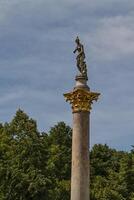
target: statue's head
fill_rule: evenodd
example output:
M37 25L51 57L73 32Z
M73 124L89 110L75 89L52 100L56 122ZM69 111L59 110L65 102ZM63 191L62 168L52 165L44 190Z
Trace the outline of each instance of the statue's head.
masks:
M79 37L77 36L75 41L78 45L80 42Z

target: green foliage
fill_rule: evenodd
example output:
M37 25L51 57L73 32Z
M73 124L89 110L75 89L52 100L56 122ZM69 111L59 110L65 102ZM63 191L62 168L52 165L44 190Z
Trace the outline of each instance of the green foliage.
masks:
M36 121L30 119L28 115L21 110L18 110L12 121L10 123L0 124L0 200L70 200L70 188L71 166L71 149L72 129L63 122L59 123L50 129L49 133L41 133L38 131ZM91 179L90 192L91 200L134 200L134 149L129 153L112 149L107 145L95 144L90 153L90 163Z
M35 200L68 199L70 198L70 178L71 148L71 136L72 132L70 127L66 126L64 122L61 122L51 129L49 134L44 133L40 133L37 129L36 121L28 117L28 115L21 110L18 110L15 116L11 122L4 125L0 124L0 200Z
M117 151L114 149L110 149L107 145L103 145L99 144L100 145L94 145L90 154L91 160L91 200L132 200L133 196L134 188L134 164L133 153L129 153Z
M12 199L36 199L36 196L39 196L42 200L44 194L47 194L47 184L49 181L46 175L48 173L44 170L43 166L45 166L47 161L46 160L48 156L48 147L47 143L45 143L37 130L36 122L28 117L22 110L18 110L14 118L11 123L7 124L2 128L1 135L2 141L1 139L1 144L2 148L1 149L3 157L1 164L2 166L0 176L1 176L0 180L2 181L1 187L2 193L5 194L4 198L9 200Z

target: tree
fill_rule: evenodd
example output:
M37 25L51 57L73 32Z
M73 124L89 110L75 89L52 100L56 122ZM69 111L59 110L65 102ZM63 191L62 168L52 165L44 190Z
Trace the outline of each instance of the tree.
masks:
M109 148L108 145L106 145L98 144L93 147L90 155L91 159L91 200L117 200L125 200L122 189L124 188L124 190L127 188L119 184L119 176L120 166L120 162L124 155L124 152L118 152L114 149Z
M2 158L4 169L4 175L1 180L2 184L1 190L4 195L4 199L13 200L22 199L22 200L29 199L44 199L44 195L47 195L47 185L49 181L47 177L47 173L45 167L47 161L48 153L48 148L47 143L45 143L43 139L37 130L36 122L28 117L22 110L18 110L15 117L10 123L5 125L2 129L1 133L1 137L4 137L0 144L4 147L0 150L5 154Z
M52 199L53 200L55 196L55 200L69 200L70 198L70 187L71 167L71 148L72 132L71 128L64 123L65 122L61 122L56 125L57 126L52 127L49 133L49 157L47 165L47 168L49 176L51 179L53 183L51 186L51 195L50 199Z
M0 200L39 200L51 200L55 199L56 200L61 199L66 200L70 198L70 192L71 150L71 139L72 131L70 127L63 122L59 123L50 130L49 134L44 133L40 133L37 128L36 121L32 119L25 113L19 109L11 122L4 125L0 124L0 178Z
M70 190L71 168L71 153L72 133L72 129L63 122L60 122L50 129L48 133L38 131L36 121L32 119L25 113L19 109L13 119L10 123L0 124L0 200L66 200L70 200ZM108 145L97 144L92 147L90 154L91 182L91 193L90 191L91 200L134 200L134 149L130 153L128 152L118 151L109 147Z

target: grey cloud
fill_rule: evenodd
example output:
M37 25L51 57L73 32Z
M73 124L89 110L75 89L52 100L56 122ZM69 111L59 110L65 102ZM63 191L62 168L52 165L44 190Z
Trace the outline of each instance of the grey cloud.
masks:
M133 110L134 104L133 98L134 98L132 85L134 84L133 77L134 70L133 67L134 37L133 14L132 10L134 5L133 1L117 0L91 0L93 1L84 0L81 4L80 0L59 1L59 4L55 1L33 0L16 0L8 1L4 0L0 5L0 41L1 45L0 54L0 85L1 98L0 103L0 120L4 122L10 120L13 116L17 108L21 107L32 117L36 119L41 130L47 130L58 121L64 121L72 125L72 117L70 105L65 102L62 94L69 91L74 87L74 78L76 74L75 57L72 52L75 46L74 41L77 34L80 35L81 40L85 43L86 59L89 66L89 82L92 90L97 90L102 93L99 102L93 105L92 115L91 134L92 144L98 142L107 143L120 149L129 149L133 138L132 132L134 128L132 119L134 118ZM126 140L125 132L128 136L128 140Z

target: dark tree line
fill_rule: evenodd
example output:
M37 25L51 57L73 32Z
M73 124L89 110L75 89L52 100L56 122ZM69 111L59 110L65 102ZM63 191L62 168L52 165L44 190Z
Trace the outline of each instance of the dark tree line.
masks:
M38 131L36 121L30 119L28 115L21 110L18 110L14 118L10 123L0 124L0 200L70 200L70 188L71 166L71 145L72 129L63 122L59 123L50 129L49 133L41 132ZM91 174L91 185L89 186L91 189L91 200L134 200L134 147L130 153L116 150L110 148L106 145L96 144L92 149L90 153L91 164L90 168Z

